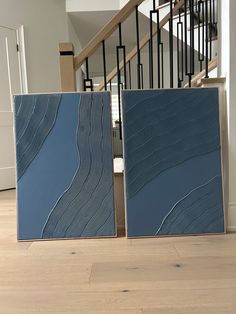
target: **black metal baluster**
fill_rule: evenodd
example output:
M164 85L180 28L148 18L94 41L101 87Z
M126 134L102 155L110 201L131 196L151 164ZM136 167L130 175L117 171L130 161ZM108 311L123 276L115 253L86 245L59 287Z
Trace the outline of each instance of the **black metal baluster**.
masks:
M119 46L117 46L117 79L118 96L118 100L119 120L119 125L120 139L122 139L122 133L121 116L121 103L120 86L121 82L120 65L119 54L119 50L122 45L122 39L121 28L121 24L119 24Z
M84 79L84 91L93 91L93 83L92 79L89 78L89 69L88 58L86 58L86 79Z
M88 57L86 59L86 79L89 79L89 70Z
M150 16L150 32L149 49L149 87L152 88L153 88L153 43L152 32L153 34L152 29L152 23L151 14Z
M213 0L213 8L212 6L213 13L212 20L214 27L217 27L217 13L216 15L217 11L217 7L216 0Z
M159 32L159 37L158 35L159 41L160 63L160 74L161 72L160 76L161 88L164 88L164 43L162 41L162 30L159 26L158 30Z
M202 71L203 67L204 58L204 54L205 38L204 40L205 34L205 23L204 2L201 0L198 3L198 60L200 63L200 71Z
M153 81L152 76L153 70L151 56L151 52L152 48L151 44L151 40L150 38L148 42L149 52L149 87L152 88L151 86Z
M179 20L177 24L177 71L178 87L181 87L183 80L183 42L183 24L181 20L181 12L179 9ZM180 37L181 34L181 39Z
M188 45L188 37L187 8L187 1L185 0L185 10L184 14L185 26L185 74L188 76L189 80L189 87L191 87L191 83L192 75L193 77L195 71L194 62L194 13L194 4L193 0L189 0L189 15L190 23L189 48ZM188 57L188 53L189 51L189 55Z
M216 0L213 0L213 9L212 7L213 13L213 18L212 16L213 23L212 21L214 29L215 33L215 36L218 36L217 21L217 5Z
M173 15L172 0L170 0L170 11L169 28L169 54L170 72L170 88L173 88Z
M208 30L208 0L205 0L205 36L206 48L205 65L205 78L208 78L209 76L208 70L209 58L209 54L208 35L209 37Z
M161 37L161 31L159 22L159 10L154 9L155 7L155 1L153 5L153 10L150 11L150 31L149 50L149 84L150 88L154 88L153 73L154 66L153 61L153 15L156 14L157 24L157 30L156 34L157 44L157 77L158 83L157 81L158 88L160 88L161 82L161 77L160 73L161 65L160 53Z
M153 88L153 13L155 10L155 1L153 1L153 10L150 11L150 17L149 22L150 20L150 32L149 49L149 87L152 88Z
M122 133L121 116L121 97L120 92L121 92L120 90L121 78L119 63L120 65L119 54L119 49L120 49L117 45L117 53L116 51L117 55L117 81L118 97L118 102L119 118L119 127L120 135L120 139L122 139Z
M164 46L162 42L160 43L161 59L161 83L162 83L161 87L164 88Z
M195 12L197 15L198 11L198 0L194 0L195 4L194 2Z
M191 66L191 70L190 68L191 75L194 75L195 71L194 54L195 54L194 45L194 0L190 0L190 29L191 27L190 34L190 46L191 54L190 52Z
M118 27L119 33L119 46L122 46L122 33L121 24L120 22Z
M112 93L112 81L110 79L109 84L110 90Z
M189 75L188 67L189 69L188 62L188 31L187 26L188 28L187 21L187 0L185 0L184 3L184 27L185 43L185 75L189 77L189 85L190 88L191 86L191 76L190 78Z
M121 91L120 87L122 83L121 79L120 60L119 53L121 49L123 53L123 58L124 76L124 88L127 89L127 85L126 68L126 51L125 47L122 43L122 38L121 23L119 23L119 44L116 48L117 62L117 79L118 97L119 115L119 125L120 135L120 139L122 139L122 131L121 112Z
M131 67L131 62L129 59L128 63L129 77L129 89L132 89L132 82Z
M210 49L209 54L209 59L212 60L212 30L213 32L212 25L212 0L210 0L209 3L209 19L208 23L209 31L209 43L210 47L209 51Z
M158 84L158 88L160 88L161 84L161 78L160 71L161 63L160 65L161 60L160 59L160 50L161 36L160 23L159 10L156 10L157 22L157 76Z
M141 89L144 89L144 82L143 69L143 64L140 64L140 68L141 80Z
M144 88L141 85L143 81L143 73L142 68L143 66L141 62L140 44L139 31L139 15L138 6L136 6L136 31L137 49L137 83L138 89Z
M103 39L102 43L103 53L103 65L104 81L104 87L106 91L107 89L107 85L106 70L106 55L105 46L105 42Z
M141 88L140 71L140 55L139 38L139 21L138 10L138 6L136 6L136 34L137 50L137 86L139 90Z
M122 44L122 36L121 23L119 23L119 46L122 51L123 49L123 67L124 71L123 69L124 75L124 89L127 89L127 79L126 62L126 49L125 45Z

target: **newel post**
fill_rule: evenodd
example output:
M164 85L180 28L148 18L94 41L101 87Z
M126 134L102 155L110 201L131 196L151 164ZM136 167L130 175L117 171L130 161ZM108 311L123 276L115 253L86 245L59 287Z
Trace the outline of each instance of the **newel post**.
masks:
M74 48L72 43L61 43L59 44L60 62L60 66L61 84L61 88L62 92L71 92L76 91L76 72L74 66Z

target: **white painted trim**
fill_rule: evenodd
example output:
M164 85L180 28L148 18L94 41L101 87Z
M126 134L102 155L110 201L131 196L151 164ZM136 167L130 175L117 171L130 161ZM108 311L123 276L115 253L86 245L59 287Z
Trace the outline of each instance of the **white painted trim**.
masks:
M9 87L10 93L12 96L12 86L11 81L12 81L11 77L10 64L9 55L8 42L8 38L6 37L5 39L6 49L7 63L8 75ZM13 112L13 98L11 97L11 112Z
M21 84L21 93L23 94L27 94L28 92L28 87L27 68L26 61L25 46L24 27L22 24L16 31L17 37L17 43L19 48L18 55L19 65L19 69Z
M0 28L3 28L16 31L17 28L16 27L12 27L1 25L0 24Z
M16 33L17 43L19 47L18 56L19 70L20 76L21 94L28 94L28 84L27 69L25 47L25 46L24 25L18 26L0 25L0 28L6 28L4 29L14 30Z
M11 170L16 168L12 166L10 167L0 167L0 171L5 170Z
M228 208L228 220L227 231L231 232L235 232L236 230L236 202L230 202Z
M1 177L0 184L0 190L2 190L14 188L16 187L16 168L14 167L3 167L5 168L0 168L0 179Z

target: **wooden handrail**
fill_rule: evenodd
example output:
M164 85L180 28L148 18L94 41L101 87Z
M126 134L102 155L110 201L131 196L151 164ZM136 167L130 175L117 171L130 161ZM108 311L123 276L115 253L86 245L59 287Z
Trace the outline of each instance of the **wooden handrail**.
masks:
M201 79L205 77L205 69L203 70L192 78L191 82L191 86L193 87L197 87L199 83L201 86ZM208 70L209 72L213 70L217 67L218 61L217 57L216 57L210 61L208 65ZM185 88L190 86L189 85L188 83L184 85Z
M107 39L118 27L119 23L121 23L126 20L127 17L132 14L136 6L141 4L144 0L130 0L109 22L99 31L85 47L80 53L79 55L75 57L74 61L75 71L79 69L79 68L84 62L86 58L91 56L101 44L103 40Z
M126 63L127 63L134 58L137 53L137 46L130 51L126 57ZM150 33L147 33L140 42L140 49L142 49L149 41L150 37ZM173 15L184 5L185 1L186 0L180 0L173 8ZM107 76L107 82L108 82L114 78L116 76L117 72L117 67L115 67ZM170 13L167 13L160 22L160 28L161 28L167 23L170 18ZM97 91L101 91L104 87L104 80L99 84L101 85L97 86L95 90ZM120 62L119 68L120 70L123 69L124 65L124 61ZM157 29L153 32L153 36L157 33Z

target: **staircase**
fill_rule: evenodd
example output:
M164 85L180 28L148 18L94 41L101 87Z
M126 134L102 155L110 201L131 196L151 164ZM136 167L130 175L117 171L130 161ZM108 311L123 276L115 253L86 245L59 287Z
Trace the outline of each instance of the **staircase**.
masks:
M66 44L61 44L60 54L62 91L75 91L75 73L80 69L84 74L84 91L96 91L111 90L113 96L114 120L118 120L121 131L121 89L171 88L196 87L201 86L201 79L212 76L217 67L217 0L178 0L162 1L148 0L130 0L94 37L84 48L79 55L74 56L72 45ZM147 21L146 25L140 21Z

